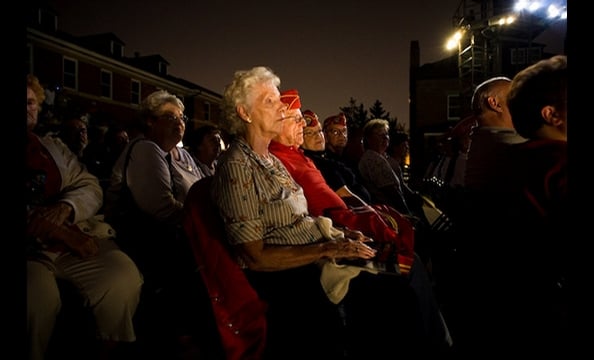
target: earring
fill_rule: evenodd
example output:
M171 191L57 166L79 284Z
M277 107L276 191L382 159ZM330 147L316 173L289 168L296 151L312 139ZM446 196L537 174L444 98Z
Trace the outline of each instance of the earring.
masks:
M248 116L246 119L246 122L251 124L252 122L250 118Z

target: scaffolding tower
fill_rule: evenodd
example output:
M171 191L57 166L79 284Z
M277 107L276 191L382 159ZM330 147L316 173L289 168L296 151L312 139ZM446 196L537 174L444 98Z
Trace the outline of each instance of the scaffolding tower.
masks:
M519 69L504 68L503 54L505 49L516 48L525 52L530 50L534 39L546 29L548 22L542 17L527 13L516 14L516 19L512 24L501 26L499 20L512 13L515 0L461 0L453 17L453 26L464 33L458 44L458 73L460 85L460 98L462 109L462 114L470 114L470 99L476 86L486 79ZM532 62L539 60L541 56L539 52Z

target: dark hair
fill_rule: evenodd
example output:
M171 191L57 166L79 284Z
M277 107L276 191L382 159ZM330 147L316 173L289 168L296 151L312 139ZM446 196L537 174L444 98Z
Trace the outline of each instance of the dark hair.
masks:
M193 130L188 133L187 140L187 146L194 148L198 146L203 142L205 137L209 134L216 132L221 133L221 129L217 126L213 124L206 124L200 126Z
M533 138L536 131L545 124L541 114L542 107L553 105L558 112L566 113L567 93L567 58L563 55L557 55L547 59L542 60L518 72L513 79L507 99L509 109L515 129L522 136L526 138Z

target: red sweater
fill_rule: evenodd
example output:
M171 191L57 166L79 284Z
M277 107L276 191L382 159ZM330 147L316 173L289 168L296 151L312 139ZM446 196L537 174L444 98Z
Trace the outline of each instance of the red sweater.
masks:
M312 160L304 155L302 150L293 146L287 146L272 140L269 146L269 151L283 162L288 171L298 184L303 188L308 204L308 209L311 216L319 216L324 215L324 210L335 208L342 209L347 209L347 205L329 186L326 182L322 174L315 165Z

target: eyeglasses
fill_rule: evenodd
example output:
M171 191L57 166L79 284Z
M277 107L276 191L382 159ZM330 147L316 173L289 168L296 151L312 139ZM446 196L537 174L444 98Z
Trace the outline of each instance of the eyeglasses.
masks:
M179 117L171 113L167 113L160 115L154 117L158 119L163 119L168 121L171 122L177 122L181 120L182 121L185 123L187 123L189 119L185 114L182 114L181 117Z
M295 115L293 116L289 116L284 119L288 119L293 118L296 123L299 124L306 119L303 116L299 115Z
M331 129L327 130L328 133L334 136L343 135L341 136L346 136L348 132L349 131L345 128L343 129Z
M303 133L304 136L310 136L319 135L323 135L323 131L320 129L318 130L305 130Z

